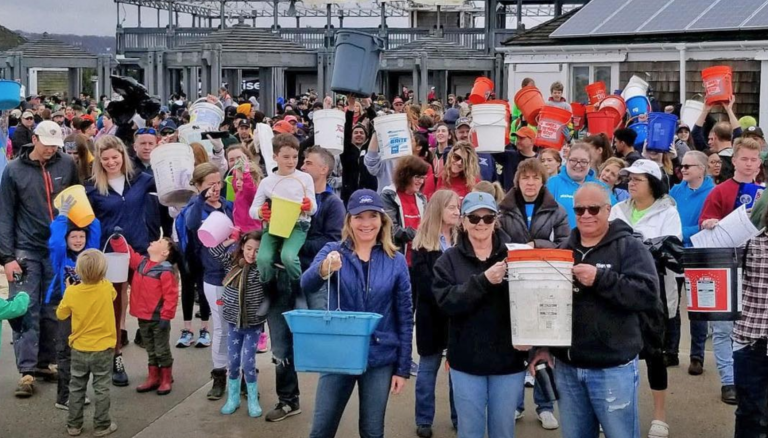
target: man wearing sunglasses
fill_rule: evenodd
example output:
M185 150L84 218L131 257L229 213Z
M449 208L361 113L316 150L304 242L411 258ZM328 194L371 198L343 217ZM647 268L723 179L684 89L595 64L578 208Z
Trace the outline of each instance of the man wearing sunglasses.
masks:
M572 345L567 348L540 349L530 363L531 373L535 372L535 364L545 360L553 367L556 385L559 391L562 438L598 437L599 426L603 427L606 437L640 437L638 398L638 356L643 346L640 324L640 314L660 307L659 285L653 258L640 239L634 238L632 228L623 221L608 222L611 206L610 192L599 183L587 182L575 193L573 206L577 224L566 245L566 249L572 249L574 258L573 283Z
M32 143L32 136L35 125L34 116L31 111L25 111L21 117L21 123L16 128L12 137L13 154L14 158L18 157L23 146Z

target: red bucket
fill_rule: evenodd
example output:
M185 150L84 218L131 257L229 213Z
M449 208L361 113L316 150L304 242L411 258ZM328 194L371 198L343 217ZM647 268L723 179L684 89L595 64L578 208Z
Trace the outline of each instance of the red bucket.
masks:
M539 113L545 105L544 99L539 89L532 85L524 87L517 92L514 99L515 104L522 113L525 119L529 125L533 126L537 125Z
M589 103L595 105L605 99L607 94L606 90L606 86L603 81L599 81L594 83L590 84L585 87L589 99Z
M572 113L564 109L553 106L545 106L540 112L536 138L535 139L535 145L544 148L552 148L558 150L562 148L564 140L564 130L572 117Z
M475 81L468 100L473 104L478 104L485 103L488 98L493 91L494 87L494 83L491 79L484 77L478 77Z
M605 111L598 111L587 114L587 127L590 135L594 135L602 133L606 134L609 140L613 139L615 124L615 119L613 114Z
M733 94L732 83L732 69L727 66L716 66L704 69L701 74L706 94L706 104L713 105L722 102L728 102Z
M574 102L570 104L573 112L573 126L575 131L581 130L584 126L586 121L585 117L587 108L584 104Z
M598 106L598 110L607 112L613 114L615 119L614 127L617 128L621 126L626 110L626 104L623 98L617 95L610 95L603 99Z

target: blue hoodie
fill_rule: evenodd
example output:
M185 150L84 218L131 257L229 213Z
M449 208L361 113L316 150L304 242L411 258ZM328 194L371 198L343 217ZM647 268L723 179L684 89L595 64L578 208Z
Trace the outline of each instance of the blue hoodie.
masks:
M562 166L560 173L548 180L546 186L556 200L566 211L571 229L576 228L576 218L573 209L573 198L580 185L567 174L566 166ZM590 169L586 177L584 182L594 182L602 185L606 187L604 183L598 180L595 176L594 170ZM611 205L615 205L617 202L615 195L611 192Z
M46 304L50 303L53 298L61 299L66 288L65 282L66 268L74 268L76 264L76 259L75 255L68 251L67 242L67 236L68 232L74 225L68 220L67 216L62 215L58 215L50 225L51 235L48 241L50 261L54 275L50 283L46 293L45 300ZM85 228L86 234L86 243L83 250L90 249L100 249L101 231L101 225L98 219L94 219L92 223Z
M682 224L683 236L683 242L686 247L692 247L691 236L695 234L700 230L699 225L699 220L705 201L707 197L715 186L711 177L706 176L701 186L697 189L690 189L686 181L682 182L671 189L670 194L675 201L677 205Z

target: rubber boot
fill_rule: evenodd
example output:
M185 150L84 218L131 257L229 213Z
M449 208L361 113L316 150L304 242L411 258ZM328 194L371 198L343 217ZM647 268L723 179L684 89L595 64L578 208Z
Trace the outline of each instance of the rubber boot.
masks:
M172 390L173 375L172 372L172 366L160 368L160 374L161 380L160 385L157 389L157 395L165 395L169 394Z
M241 382L239 377L234 379L227 379L227 400L225 404L221 409L221 413L225 415L231 415L239 408L240 404L240 390Z
M262 410L259 403L258 391L257 382L250 383L246 383L247 391L247 399L248 413L250 417L256 418L262 416Z
M160 385L160 368L156 366L150 365L148 367L148 374L147 378L143 384L137 386L136 391L139 393L143 393L151 391L157 389Z
M227 370L224 368L214 368L211 373L211 378L213 379L213 383L212 387L207 394L208 400L220 400L223 396L226 390Z

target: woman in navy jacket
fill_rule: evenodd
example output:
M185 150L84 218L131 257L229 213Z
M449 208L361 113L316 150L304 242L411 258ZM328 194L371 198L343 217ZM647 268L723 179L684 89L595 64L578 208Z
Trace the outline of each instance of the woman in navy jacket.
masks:
M316 292L331 278L329 308L339 307L345 311L373 312L383 316L371 339L367 371L361 375L322 374L317 389L314 419L310 438L323 438L335 436L343 412L356 383L359 383L360 412L359 431L362 437L384 437L384 419L389 393L400 394L410 373L413 326L413 318L410 280L405 258L397 249L392 240L391 221L384 211L382 200L374 190L361 189L351 195L342 233L342 242L329 243L320 251L307 271L302 275L301 285L307 295ZM340 303L336 293L339 285Z

